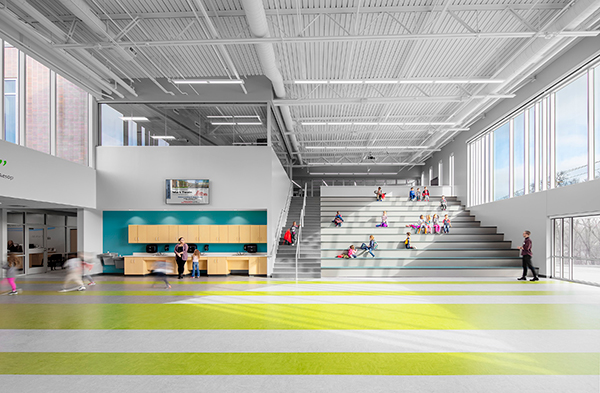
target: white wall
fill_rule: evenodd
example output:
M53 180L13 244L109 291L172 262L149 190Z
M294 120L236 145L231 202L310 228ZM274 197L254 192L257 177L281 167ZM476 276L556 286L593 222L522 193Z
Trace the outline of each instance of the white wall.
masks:
M242 147L228 146L208 147L187 146L183 147L97 147L98 210L105 210L220 210L266 210L268 229L268 252L272 250L275 243L274 238L279 215L286 203L290 181L277 156L270 147ZM165 179L210 179L210 205L165 205ZM272 260L269 266L269 275L272 270Z
M556 217L598 213L600 209L598 198L600 194L600 180L592 181L508 199L471 207L471 211L483 225L497 226L500 232L504 233L505 239L511 241L513 248L522 245L522 232L529 229L532 233L531 237L533 244L533 259L534 265L540 267L540 273L546 275L550 273L550 263L551 243L549 227L550 219Z
M368 186L321 186L321 196L325 197L332 196L356 196L375 197L374 191L376 191L378 187ZM408 197L411 186L382 186L382 190L387 196L402 197ZM451 195L451 187L427 186L431 196L439 196L443 195L447 196ZM414 186L414 191L418 188L423 192L423 186Z
M93 169L83 165L77 164L46 154L8 142L0 140L0 160L8 162L0 167L0 173L13 179L6 178L0 175L0 196L29 200L54 203L79 207L94 208L96 204L96 174Z
M77 249L95 255L102 253L102 212L94 209L78 209L77 216L78 237L77 242L78 242ZM96 263L91 273L102 273L103 269L101 263Z
M271 187L272 165L272 149L268 147L246 147L224 146L213 147L184 146L180 147L97 147L97 209L102 210L242 210L268 209L270 204L269 192ZM210 205L165 205L165 179L210 179Z

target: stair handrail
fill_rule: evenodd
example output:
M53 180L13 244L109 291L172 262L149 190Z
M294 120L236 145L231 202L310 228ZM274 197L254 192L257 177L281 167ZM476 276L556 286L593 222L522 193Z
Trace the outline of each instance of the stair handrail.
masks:
M302 238L302 229L304 225L304 219L306 203L307 193L307 183L305 183L304 188L304 194L303 203L300 215L298 233L296 241L295 267L295 271L296 281L298 281L298 261L300 253L301 244Z
M288 215L289 209L291 204L291 200L293 195L293 184L291 181L290 183L286 200L286 204L280 213L275 231L275 235L273 244L275 245L270 252L269 257L273 258L276 254L278 250L279 244L279 240L283 231L283 227Z

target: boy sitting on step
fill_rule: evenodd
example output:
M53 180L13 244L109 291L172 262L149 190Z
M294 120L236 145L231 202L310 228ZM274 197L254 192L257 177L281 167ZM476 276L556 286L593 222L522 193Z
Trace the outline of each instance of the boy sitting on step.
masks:
M415 249L415 247L411 246L410 241L411 232L407 232L407 237L404 242L406 250L407 249Z

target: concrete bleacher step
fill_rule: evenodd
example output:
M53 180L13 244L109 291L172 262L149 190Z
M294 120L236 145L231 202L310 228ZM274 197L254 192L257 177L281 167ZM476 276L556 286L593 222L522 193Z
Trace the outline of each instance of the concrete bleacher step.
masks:
M370 256L366 257L362 257L346 259L344 258L321 258L321 263L323 267L331 268L336 267L355 268L363 268L368 266L376 268L391 268L406 267L410 266L415 267L442 267L446 268L479 267L517 267L521 266L521 259L512 257L486 257L468 258L460 257L454 258L450 257L446 258L429 258L425 257L421 258L417 257L401 258L395 257L391 258L373 257Z
M448 217L452 220L459 218L475 217L470 214L470 212L465 210L455 211L440 211L436 210L432 211L411 211L397 212L386 210L389 219L405 219L410 221L418 219L421 214L425 216L428 214L432 215L434 214L443 215L448 214ZM364 211L342 211L340 210L342 217L345 221L349 220L380 217L385 209L378 209L380 210ZM320 217L322 222L328 219L331 221L335 218L337 210L332 210L328 211L321 211Z
M347 268L341 267L330 267L322 266L321 277L370 277L374 278L387 277L475 277L508 277L519 278L523 270L519 267L505 267L501 266L487 267L462 267L458 268L444 267L415 267L411 266L394 268L388 268L366 267L359 268L351 267Z
M406 236L407 228L405 227L398 228L394 227L372 227L350 228L341 227L341 228L332 227L328 228L321 228L321 235L360 235L366 236L373 235L377 238L378 235L394 235ZM472 235L495 234L497 230L496 227L488 227L462 228L454 227L450 228L450 235ZM445 234L438 236L447 236Z
M366 203L374 201L379 202L375 200L375 196L371 197L361 197L357 196L345 197L340 196L338 197L327 196L323 196L319 198L321 203L328 202L366 202ZM408 201L408 195L404 196L390 196L386 195L385 199L380 202L391 201ZM458 198L456 197L447 196L446 198L447 202L459 202ZM434 201L438 202L441 201L441 196L430 196L430 201Z
M357 228L374 227L381 222L381 218L376 219L372 219L367 222L351 222L345 221L340 228ZM481 222L477 221L452 221L452 228L475 228L480 227ZM407 232L411 228L405 225L416 224L416 220L410 221L393 221L388 218L388 227L401 228L407 228ZM335 224L332 222L321 222L321 228L336 228Z
M411 242L424 241L435 241L439 239L446 241L464 242L487 241L504 241L504 235L496 233L486 234L457 234L452 232L449 234L415 234L411 235ZM350 244L368 242L369 234L335 233L327 233L321 235L321 242L338 242L342 248ZM373 233L378 243L386 241L404 241L406 235L401 233L393 234L386 234L380 232Z
M403 248L390 249L378 247L373 253L379 258L395 258L393 257L408 258L416 257L425 258L460 258L467 257L471 258L498 257L512 257L519 258L519 250L511 249L407 249ZM321 258L333 258L340 254L340 250L332 249L334 250L322 249L321 254ZM358 257L363 256L370 256L366 251L357 247L357 253Z
M356 206L346 206L346 208L322 206L321 209L321 215L333 212L340 211L343 216L351 212L378 212L380 213L385 210L389 213L391 212L396 213L400 212L413 213L417 212L419 214L439 213L441 210L438 205L433 204L427 205L423 204L415 205L391 206L386 206L379 204L380 205ZM446 212L454 212L464 210L462 206L457 205L453 206L448 206Z
M510 249L512 245L510 241L470 241L466 242L450 241L414 241L411 235L411 244L420 250L423 249L442 249L446 250L459 249L480 249L484 248L497 249ZM404 239L393 241L384 241L378 240L378 249L404 249ZM322 250L330 250L337 249L340 245L339 241L327 242L323 241L321 244ZM354 244L357 248L363 241L351 243L339 250L346 250L350 244Z
M321 208L328 208L345 209L355 207L363 207L367 206L372 207L389 207L412 206L423 206L426 208L437 207L441 206L439 201L428 201L430 202L422 201L415 202L409 201L403 201L399 200L395 201L385 201L360 202L348 201L330 201L321 203ZM461 206L460 202L447 201L447 206Z
M356 215L341 215L344 221L343 225L350 223L379 223L381 220L381 213L379 214L371 214L358 216ZM407 216L399 215L392 215L388 214L388 222L404 222L413 223L417 221L419 217L418 215L411 215ZM456 222L472 222L477 220L475 216L461 214L451 216L449 213L449 217L452 221L452 225ZM332 223L335 216L335 211L332 216L327 216L321 217L321 223ZM442 219L443 215L439 218ZM435 213L439 215L441 213Z

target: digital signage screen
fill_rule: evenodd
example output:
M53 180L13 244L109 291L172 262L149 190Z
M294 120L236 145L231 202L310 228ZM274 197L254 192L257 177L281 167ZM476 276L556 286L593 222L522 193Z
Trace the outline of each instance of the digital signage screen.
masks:
M209 180L203 179L194 179L190 180L182 179L167 179L166 182L166 199L165 197L166 204L209 204L210 191L209 190Z

